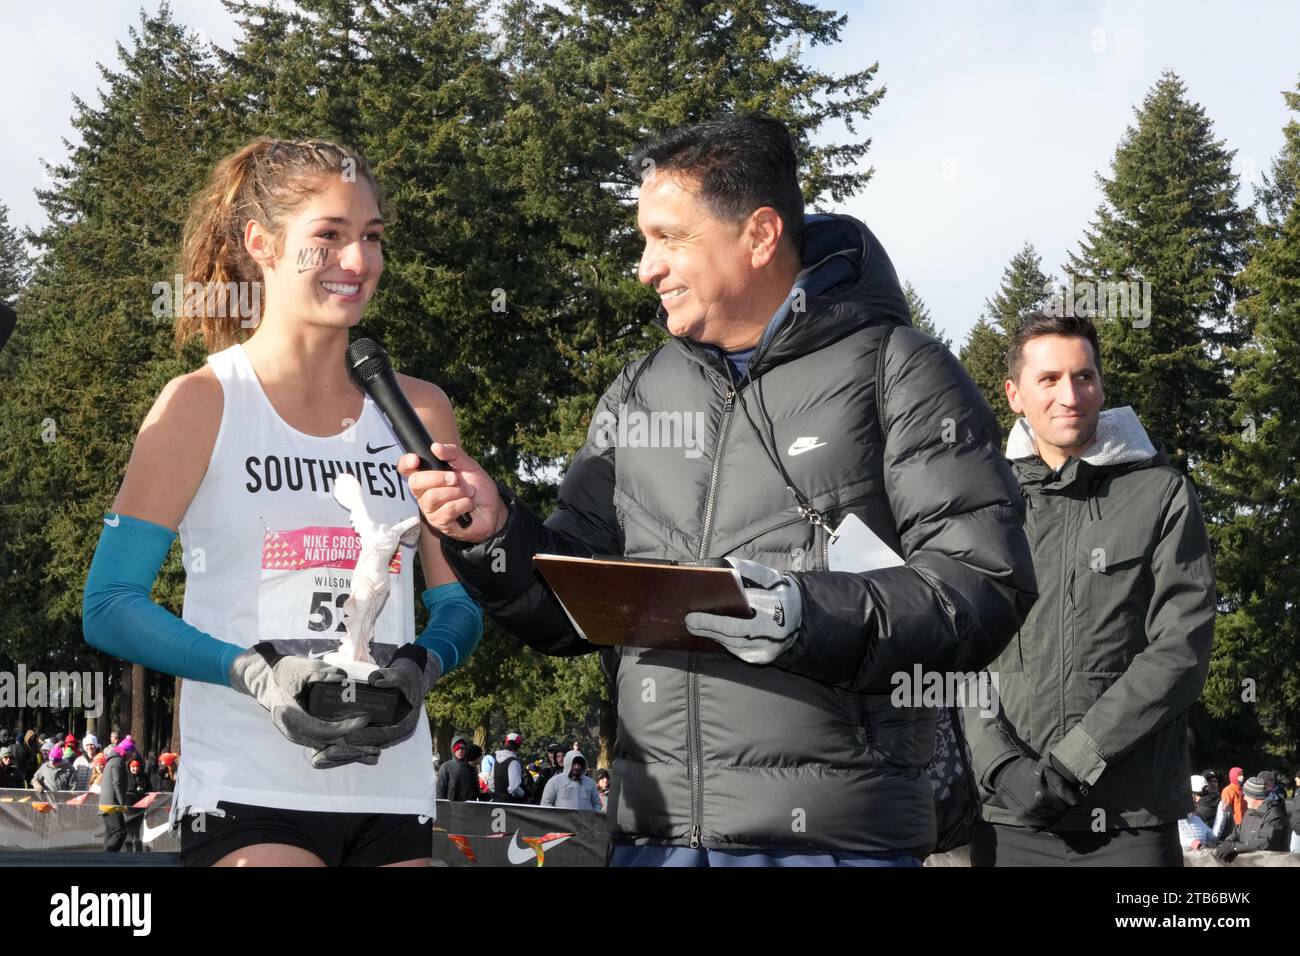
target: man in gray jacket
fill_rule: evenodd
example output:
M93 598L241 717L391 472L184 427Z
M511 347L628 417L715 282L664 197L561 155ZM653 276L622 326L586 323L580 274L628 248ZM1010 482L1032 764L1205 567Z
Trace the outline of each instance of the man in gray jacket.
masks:
M932 790L925 769L935 747L936 708L892 705L892 676L919 666L935 672L978 670L995 657L1026 615L1035 594L1018 490L1001 454L992 412L948 349L909 326L907 303L885 251L864 224L845 216L804 216L792 139L782 123L757 116L729 118L672 131L641 148L632 163L642 178L637 223L646 240L638 276L657 291L668 343L625 367L595 409L587 439L563 478L555 511L544 523L458 447L434 445L453 470L414 473L415 455L399 463L464 586L496 620L542 654L592 653L533 567L534 554L614 555L681 560L727 558L739 569L754 616L746 619L690 614L685 625L716 643L714 653L623 647L602 651L602 663L614 684L619 726L612 769L620 782L609 806L614 865L916 865L936 842ZM851 515L902 557L903 564L872 570L838 564L831 532Z
M965 728L986 802L971 846L974 865L1183 865L1177 826L1187 813L1187 710L1201 693L1208 671L1215 613L1215 588L1209 543L1192 482L1166 462L1128 406L1101 412L1104 399L1097 332L1089 319L1042 315L1026 318L1009 342L1008 401L1021 418L1006 447L1027 504L1026 522L1040 596L1023 628L989 669L997 677L1000 705L988 716L966 707Z
M128 836L126 822L128 773L122 745L107 747L99 795L99 805L105 828L104 840L106 852L120 852Z
M596 784L588 774L585 757L580 751L570 750L564 754L562 772L552 775L546 783L540 802L541 806L601 812L603 809Z

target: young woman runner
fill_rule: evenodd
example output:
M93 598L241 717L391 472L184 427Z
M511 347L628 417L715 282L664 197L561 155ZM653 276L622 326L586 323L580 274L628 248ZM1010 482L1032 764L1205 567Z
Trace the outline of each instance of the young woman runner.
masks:
M344 682L343 672L318 660L343 638L342 615L359 546L346 510L333 497L333 480L346 471L358 478L370 518L391 526L420 510L397 466L402 453L383 415L351 380L344 364L349 330L358 323L383 271L381 193L365 161L351 149L324 141L258 140L221 161L191 211L182 252L187 296L177 307L177 345L201 334L210 354L204 367L169 381L144 420L88 573L83 612L85 639L108 654L182 677L180 774L171 813L181 824L182 860L188 865L420 865L429 863L435 786L424 698L435 681L469 657L482 631L481 613L446 565L434 531L421 520L417 544L399 546L390 565L390 594L372 635L379 685L399 688L408 713L392 727L370 727L362 714L329 721L308 715L299 698L309 681ZM438 386L399 374L398 381L430 433L446 443L459 441L452 407ZM187 573L182 619L151 601L152 584L179 531ZM413 558L418 545L430 623L419 637L414 633Z

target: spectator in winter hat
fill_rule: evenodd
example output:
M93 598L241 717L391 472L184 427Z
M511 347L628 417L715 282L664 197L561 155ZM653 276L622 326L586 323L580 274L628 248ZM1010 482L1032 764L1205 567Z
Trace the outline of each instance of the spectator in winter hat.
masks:
M1271 801L1266 799L1268 792L1266 783L1257 776L1249 778L1242 787L1247 810L1241 822L1216 850L1216 855L1226 862L1231 862L1241 852L1286 850L1289 840L1287 819L1281 803L1275 800Z

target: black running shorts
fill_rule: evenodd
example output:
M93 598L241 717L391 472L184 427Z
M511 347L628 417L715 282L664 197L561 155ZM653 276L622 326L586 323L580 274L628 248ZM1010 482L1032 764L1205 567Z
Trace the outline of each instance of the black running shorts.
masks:
M432 820L414 815L300 811L221 802L217 806L226 814L187 814L181 822L181 859L184 866L209 867L229 854L244 847L266 843L287 844L313 853L329 866L376 866L432 856Z

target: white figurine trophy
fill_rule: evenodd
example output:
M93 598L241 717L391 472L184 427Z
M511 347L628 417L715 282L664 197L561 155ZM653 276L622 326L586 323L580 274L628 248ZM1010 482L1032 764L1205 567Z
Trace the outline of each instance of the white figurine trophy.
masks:
M345 635L338 650L323 655L320 659L345 671L353 679L350 685L317 685L319 692L328 695L319 706L309 706L308 710L318 716L330 717L360 708L372 714L372 723L394 723L393 717L375 719L377 715L386 711L391 715L397 708L401 695L395 688L374 688L369 685L369 677L378 667L369 648L375 623L387 600L390 587L389 565L399 544L414 545L420 534L419 515L411 516L392 526L377 522L368 514L359 481L351 474L346 472L334 479L334 499L349 512L351 525L359 537L361 545L351 580L351 594L341 609Z

